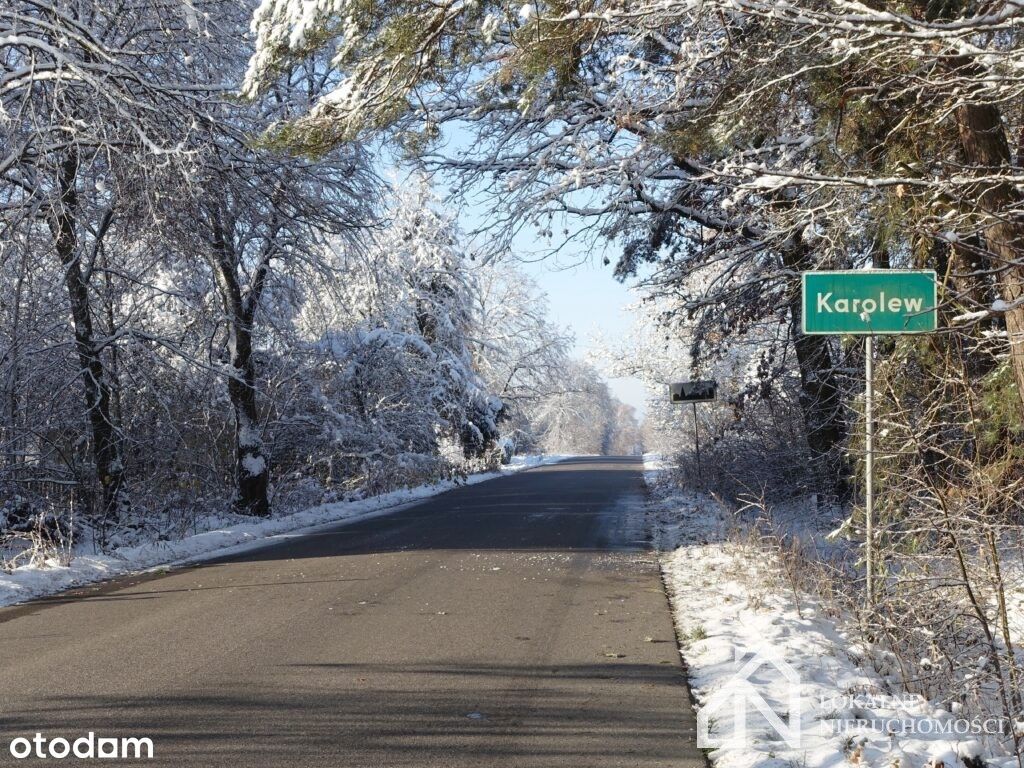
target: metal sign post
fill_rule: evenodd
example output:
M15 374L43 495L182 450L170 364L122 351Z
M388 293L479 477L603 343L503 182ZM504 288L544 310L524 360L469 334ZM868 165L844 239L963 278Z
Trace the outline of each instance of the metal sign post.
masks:
M875 334L900 334L933 332L937 327L937 277L933 270L864 270L854 271L805 272L802 276L802 326L804 334L865 335L865 534L866 600L869 607L874 604L875 592L876 561L874 523L874 427L873 340Z
M696 466L698 479L702 479L700 456L700 449L696 402L692 402L695 449Z
M712 402L716 400L717 394L717 382L712 380L674 383L670 385L670 403L691 403L693 410L693 419L695 454L698 479L702 476L701 468L700 449L697 410L696 405L700 402Z
M865 555L866 577L866 597L868 606L874 605L874 563L875 557L873 496L874 440L873 407L874 392L873 381L873 336L869 335L865 337L865 468L865 529L866 551Z

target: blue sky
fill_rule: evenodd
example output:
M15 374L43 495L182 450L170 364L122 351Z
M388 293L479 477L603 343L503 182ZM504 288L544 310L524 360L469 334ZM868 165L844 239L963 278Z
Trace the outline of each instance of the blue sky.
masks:
M551 258L524 263L523 268L534 277L548 295L552 317L556 323L571 330L575 336L577 356L584 357L593 347L593 338L600 336L612 342L629 338L635 317L625 308L637 300L624 285L613 278L611 266L604 266L599 257L581 257L573 261L563 258L557 261ZM646 389L639 380L631 378L608 379L613 393L621 400L637 409L638 414L644 414L647 394Z

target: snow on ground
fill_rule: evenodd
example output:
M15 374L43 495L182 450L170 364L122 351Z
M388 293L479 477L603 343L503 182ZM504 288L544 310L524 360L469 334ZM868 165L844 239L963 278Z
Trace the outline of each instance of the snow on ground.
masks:
M564 455L514 456L510 463L497 471L470 475L462 484L451 481L405 489L366 499L325 504L295 513L226 526L196 534L176 541L161 541L117 549L102 555L77 553L68 566L53 560L40 565L24 565L6 573L0 572L0 606L8 605L78 586L158 566L174 565L232 554L261 546L278 537L310 533L322 526L335 524L341 521L352 522L399 511L414 503L464 484L473 484L534 467L572 458Z
M646 476L652 491L649 521L655 543L662 552L662 571L675 614L682 655L688 667L700 721L707 718L708 754L716 768L987 768L1018 766L1018 761L1007 752L1007 740L983 733L999 729L1001 722L968 719L915 695L906 694L867 663L855 634L826 615L819 604L802 594L797 603L779 568L762 549L726 537L726 510L715 500L657 482L665 465L654 455L646 457Z

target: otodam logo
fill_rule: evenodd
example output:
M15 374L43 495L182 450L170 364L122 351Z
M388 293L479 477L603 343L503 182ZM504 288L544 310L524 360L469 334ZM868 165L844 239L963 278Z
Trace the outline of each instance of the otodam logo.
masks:
M81 759L117 759L128 760L153 759L154 744L150 738L123 737L118 738L97 736L93 731L77 738L49 738L38 732L31 738L23 737L14 738L9 744L9 752L17 761L30 758L43 759L62 759L71 757Z
M834 298L834 292L829 292L824 294L818 293L816 297L816 309L818 313L832 314L837 313L843 314L870 315L889 312L903 315L919 313L924 310L924 299L920 297L887 297L885 291L880 291L875 298L850 298L846 297Z

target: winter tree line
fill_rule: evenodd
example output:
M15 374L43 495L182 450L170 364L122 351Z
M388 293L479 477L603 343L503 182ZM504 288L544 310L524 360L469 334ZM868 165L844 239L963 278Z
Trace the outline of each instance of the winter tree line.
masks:
M619 355L623 370L662 388L672 379L714 377L721 381L724 404L701 411L706 450L702 483L752 514L788 500L814 498L813 513L833 517L835 536L804 547L791 531L771 531L806 588L856 618L877 661L911 689L950 704L993 708L1015 722L1022 719L1020 597L1024 381L1024 7L1011 0L772 0L549 0L513 5L486 0L440 0L435 3L263 0L254 16L255 52L246 70L245 95L269 94L312 56L327 55L335 81L296 118L276 122L268 136L301 152L317 153L382 140L452 188L452 202L485 195L493 207L491 246L500 250L522 226L537 227L557 250L569 242L614 243L619 276L641 275L644 324L636 355ZM862 483L864 351L857 340L801 334L800 276L805 270L866 268L933 268L939 276L939 333L879 339L875 352L878 429L878 594L864 601ZM663 405L652 408L650 445L678 452L684 475L696 478L687 440L690 413ZM1007 735L1019 756L1020 736ZM453 131L471 140L449 143Z
M14 536L86 526L102 548L144 537L180 535L204 513L229 509L246 516L438 480L493 466L515 450L596 453L637 449L636 418L612 396L595 369L571 357L572 339L549 318L545 296L507 253L479 255L419 173L386 183L379 147L357 142L298 152L268 130L301 117L340 83L327 56L308 55L252 99L238 95L253 48L248 30L254 7L234 0L52 0L13 0L0 6L0 533Z

